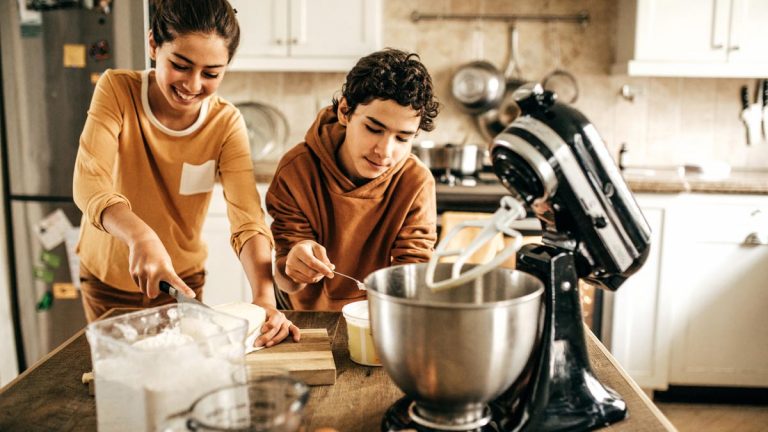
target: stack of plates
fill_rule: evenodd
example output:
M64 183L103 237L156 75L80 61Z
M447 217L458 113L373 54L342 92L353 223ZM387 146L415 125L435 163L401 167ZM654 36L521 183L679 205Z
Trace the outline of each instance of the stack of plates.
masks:
M236 105L243 117L247 128L251 152L252 161L277 161L284 152L289 132L289 128L287 120L283 113L274 106L258 102L249 102Z

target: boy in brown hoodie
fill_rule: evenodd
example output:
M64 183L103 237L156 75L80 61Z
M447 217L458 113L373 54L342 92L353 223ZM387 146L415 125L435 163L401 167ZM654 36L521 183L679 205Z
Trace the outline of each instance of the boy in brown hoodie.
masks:
M298 310L340 310L345 304L365 298L365 292L358 289L355 283L345 278L334 278L333 269L361 280L376 270L392 265L428 261L436 243L435 183L429 169L411 154L412 143L419 130L432 131L439 106L434 98L431 77L417 55L387 48L362 58L347 75L340 99L333 99L333 104L321 111L302 142L286 153L280 161L266 197L267 210L274 220L271 226L276 245L275 280L281 290L289 294L291 306Z

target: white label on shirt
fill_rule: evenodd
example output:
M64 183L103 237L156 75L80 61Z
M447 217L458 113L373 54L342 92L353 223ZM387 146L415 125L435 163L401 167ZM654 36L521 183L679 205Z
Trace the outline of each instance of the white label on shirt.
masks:
M200 165L196 165L183 163L179 193L182 195L190 195L209 192L213 189L215 181L215 160L210 160Z

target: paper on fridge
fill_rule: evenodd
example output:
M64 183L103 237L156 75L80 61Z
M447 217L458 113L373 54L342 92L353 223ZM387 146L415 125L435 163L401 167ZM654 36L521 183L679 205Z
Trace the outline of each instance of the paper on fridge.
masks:
M65 241L68 231L72 229L72 225L62 209L57 209L42 220L35 224L35 233L45 249L50 250L56 247Z

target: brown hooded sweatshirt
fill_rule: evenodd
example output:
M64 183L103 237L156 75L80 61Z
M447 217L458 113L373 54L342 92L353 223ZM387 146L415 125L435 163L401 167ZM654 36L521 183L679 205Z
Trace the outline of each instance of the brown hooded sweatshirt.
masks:
M333 108L329 107L321 111L305 137L306 141L295 146L284 155L279 164L266 196L267 210L274 220L271 226L276 245L276 258L285 257L295 244L303 240L313 240L325 247L329 258L338 271L361 280L374 271L391 265L429 261L436 241L436 213L435 182L429 170L414 155L410 155L382 175L359 187L341 171L335 155L345 138L345 128L340 125ZM366 298L365 291L359 290L353 281L341 277L320 280L289 296L295 310L340 310L345 304Z

